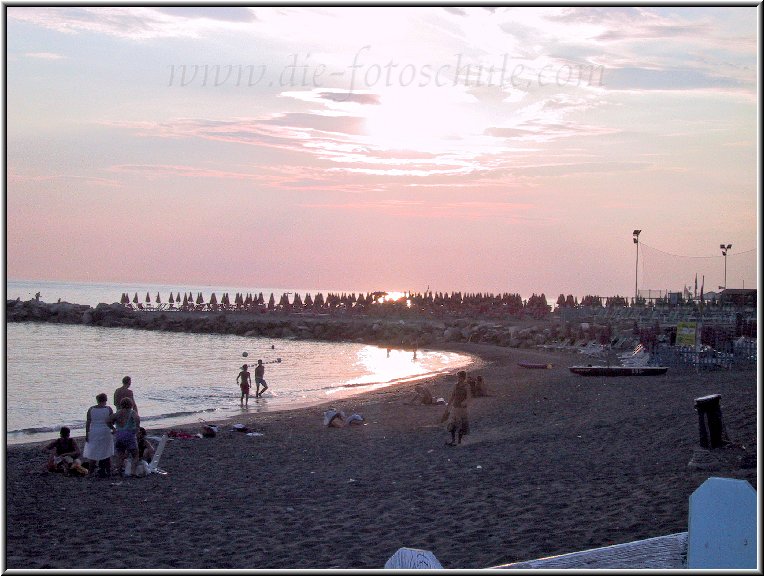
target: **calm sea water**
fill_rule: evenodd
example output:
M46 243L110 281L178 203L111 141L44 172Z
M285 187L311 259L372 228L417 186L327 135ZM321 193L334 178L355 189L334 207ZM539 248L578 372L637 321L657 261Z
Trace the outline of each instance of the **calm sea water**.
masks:
M362 344L317 342L209 334L195 334L25 322L6 324L6 427L8 444L54 438L62 425L70 426L75 436L83 435L86 409L95 403L95 395L103 391L111 397L124 375L131 375L134 394L146 429L231 417L243 413L236 377L243 362L253 365L259 358L267 363L265 377L270 387L262 399L250 398L249 412L282 410L348 396L406 380L454 370L468 365L472 359L467 355L420 349L415 360L411 352L377 347ZM7 282L7 297L31 298L20 291L30 288L40 292L42 301L65 301L89 305L116 300L126 288L116 285L91 285ZM232 296L236 291L270 294L260 289L228 289ZM159 287L144 285L142 289L156 292ZM202 287L185 288L196 294ZM115 299L103 298L111 293L117 294Z

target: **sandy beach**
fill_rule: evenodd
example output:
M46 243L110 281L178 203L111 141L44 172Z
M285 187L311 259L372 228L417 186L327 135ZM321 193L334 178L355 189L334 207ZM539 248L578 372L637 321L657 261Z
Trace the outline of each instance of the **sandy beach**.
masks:
M340 429L326 428L321 421L327 405L262 415L247 414L223 424L216 438L171 440L159 465L168 474L139 478L77 478L42 472L46 456L39 443L6 447L6 569L234 569L379 568L401 546L431 550L445 568L474 569L686 531L689 495L709 476L742 478L757 488L757 388L756 371L672 372L664 376L620 378L581 377L568 372L569 365L586 363L580 354L459 343L448 348L479 356L484 363L469 373L483 375L491 397L475 398L470 407L471 432L460 447L445 446L447 435L439 420L444 407L410 405L411 383L336 402L335 408L364 415L365 425ZM723 421L730 440L747 448L745 459L730 458L720 470L708 471L687 468L700 439L694 398L721 393ZM452 375L429 380L433 395L446 397L456 378ZM552 370L531 370L518 367L517 361L553 363ZM230 430L237 421L264 435L254 437ZM161 435L163 429L149 429L150 435ZM184 428L196 434L199 425Z

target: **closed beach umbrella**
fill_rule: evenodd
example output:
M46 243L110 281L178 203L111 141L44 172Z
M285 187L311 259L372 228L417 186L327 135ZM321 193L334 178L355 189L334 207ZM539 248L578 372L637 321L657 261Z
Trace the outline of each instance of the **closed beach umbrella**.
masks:
M155 302L157 303L161 303L160 295L158 291L157 294Z
M182 304L183 306L187 306L188 305L188 301L187 296L185 293L183 299Z
M147 292L145 300L146 303L150 303L151 301L149 292Z
M217 304L217 298L214 292L210 295L209 303L214 305Z
M137 294L137 292L136 292L133 299L133 303L137 303L136 304L139 302Z
M169 298L169 303L172 304L174 303L173 294L171 291Z
M204 302L201 291L200 293L199 291L196 301L196 304L201 304Z

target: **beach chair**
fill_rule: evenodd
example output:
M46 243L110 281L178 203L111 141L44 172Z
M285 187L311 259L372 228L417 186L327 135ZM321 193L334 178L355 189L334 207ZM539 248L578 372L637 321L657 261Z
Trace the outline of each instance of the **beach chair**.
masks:
M157 448L151 461L149 464L149 473L163 473L158 467L159 462L165 448L168 438L167 434L164 434L161 438Z

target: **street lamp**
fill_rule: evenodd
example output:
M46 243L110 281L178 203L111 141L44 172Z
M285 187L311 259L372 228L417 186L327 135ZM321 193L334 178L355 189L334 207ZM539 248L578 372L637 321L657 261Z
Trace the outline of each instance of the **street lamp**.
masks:
M727 252L732 246L731 244L727 244L725 247L725 244L720 244L720 248L724 257L724 284L723 289L726 289L726 260Z
M638 295L638 262L639 250L638 243L639 245L638 237L642 230L633 230L633 241L636 245L636 256L635 279L635 298L634 302L636 306Z

